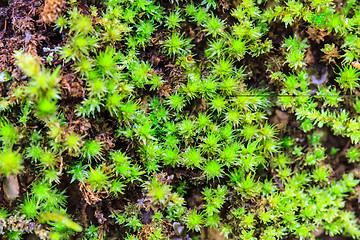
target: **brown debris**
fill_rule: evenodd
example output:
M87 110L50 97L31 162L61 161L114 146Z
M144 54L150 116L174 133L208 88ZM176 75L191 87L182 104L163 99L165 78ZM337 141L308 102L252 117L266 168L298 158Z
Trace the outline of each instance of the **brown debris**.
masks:
M114 133L113 134L113 129L106 122L101 124L95 123L92 124L92 125L97 133L95 137L95 139L101 142L104 150L107 151L114 148L116 140L112 137Z
M102 133L103 134L99 134L101 135L95 137L95 139L101 142L104 150L106 151L110 151L109 150L114 148L115 146L115 142L114 144L115 139L112 137L108 135L106 135Z
M277 129L282 131L285 130L286 127L289 120L289 115L285 112L281 111L277 109L275 111L275 115L273 116L269 119L270 123L274 123Z
M94 215L100 225L103 225L107 220L104 216L104 214L103 214L99 205L96 205L96 209Z
M85 96L85 91L83 87L83 81L75 76L74 74L67 74L63 76L62 76L60 80L61 85L62 85L61 89L62 91L65 95L65 97L71 98L84 98ZM76 81L73 80L76 79Z
M141 240L145 240L149 238L149 236L153 233L154 227L152 225L148 224L146 225L144 225L140 233L139 232L139 237Z
M82 193L83 196L87 204L90 205L96 204L98 202L102 200L101 197L96 194L91 190L91 186L88 184L84 184L80 182L79 184L79 188Z
M324 31L323 29L319 29L310 27L309 26L306 32L309 34L309 37L311 40L315 40L316 42L316 43L320 44L320 41L324 41L324 37L328 35L329 35L329 33Z
M220 0L220 2L219 2L222 9L223 14L224 13L230 9L230 1L226 0Z
M43 21L47 24L49 24L55 21L58 17L58 15L61 11L66 2L65 0L45 0L45 4L43 12L41 15Z
M14 51L21 49L29 53L38 58L38 47L42 46L43 42L48 40L46 36L43 35L45 30L44 27L35 19L38 19L42 10L42 5L40 1L13 0L7 8L1 8L0 15L0 72L6 70L13 74L16 72L15 59L13 56Z
M80 117L70 123L72 123L72 126L75 132L78 133L82 134L87 133L90 128L91 128L91 124L89 120L86 118Z
M339 57L339 53L340 54L337 46L334 46L336 45L332 43L329 50L324 50L326 49L321 50L326 54L322 57L322 61L330 63L335 63L335 60Z

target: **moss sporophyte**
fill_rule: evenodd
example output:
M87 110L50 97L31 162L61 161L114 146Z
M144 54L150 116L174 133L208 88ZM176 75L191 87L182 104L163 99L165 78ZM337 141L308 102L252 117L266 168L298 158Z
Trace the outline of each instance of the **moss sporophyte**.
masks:
M310 239L340 236L360 240L357 205L359 193L359 153L360 131L359 68L360 36L355 30L359 28L360 7L355 0L340 3L332 1L274 1L258 0L230 1L198 0L194 1L122 0L89 1L81 0L62 1L58 0L33 1L15 0L1 7L0 16L0 162L1 184L4 194L0 211L0 233L4 239L22 239L34 234L41 239L187 239L210 238L243 239Z

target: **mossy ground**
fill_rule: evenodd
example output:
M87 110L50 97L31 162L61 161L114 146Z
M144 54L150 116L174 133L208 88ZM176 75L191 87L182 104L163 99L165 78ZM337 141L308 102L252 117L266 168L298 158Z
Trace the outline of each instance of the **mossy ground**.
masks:
M0 4L0 36L1 148L0 171L2 175L0 229L4 239L101 239L219 239L225 236L232 239L360 239L359 220L359 132L358 71L355 64L360 59L358 30L360 10L356 1L185 1L41 1L14 0ZM10 176L15 176L19 183L10 183L20 189L12 201L6 186ZM178 22L170 23L170 14L178 17ZM4 155L13 161L4 161Z

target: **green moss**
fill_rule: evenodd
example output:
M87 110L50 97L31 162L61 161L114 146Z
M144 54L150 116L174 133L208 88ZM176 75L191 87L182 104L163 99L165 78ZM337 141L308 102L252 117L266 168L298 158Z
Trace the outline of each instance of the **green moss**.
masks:
M347 172L333 178L337 162L349 161L346 170L358 168L360 133L358 68L360 37L355 30L359 27L360 8L353 0L338 6L332 1L243 1L239 2L206 0L198 1L171 1L171 5L155 0L117 0L105 1L97 7L82 8L82 3L73 0L56 22L54 31L67 35L60 48L41 64L34 56L17 50L14 56L22 74L1 74L0 89L11 86L11 90L2 91L0 129L0 172L3 176L18 175L30 180L24 188L26 194L0 210L0 233L11 239L20 239L26 230L5 224L12 216L16 226L31 219L40 223L35 230L30 230L43 239L67 239L71 236L81 239L158 239L195 237L206 227L216 228L228 239L282 239L286 238L313 239L315 230L322 228L329 237L341 234L359 239L360 232L355 213L344 206L357 198L358 175ZM91 205L91 211L85 206L75 206L68 201L75 196L80 199L80 205ZM326 79L322 84L317 82L318 76L312 74L317 67ZM339 140L339 145L329 146L326 138ZM51 57L62 63L53 65ZM95 227L105 222L108 228ZM350 141L346 146L342 139Z

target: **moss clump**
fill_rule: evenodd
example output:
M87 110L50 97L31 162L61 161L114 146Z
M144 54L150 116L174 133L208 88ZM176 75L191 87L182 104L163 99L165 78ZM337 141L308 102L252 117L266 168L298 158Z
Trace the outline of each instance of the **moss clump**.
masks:
M45 21L43 25L21 30L31 40L31 31L56 36L57 46L19 48L13 43L15 66L1 65L0 172L4 177L14 175L25 189L15 202L8 202L0 212L0 233L11 239L19 239L26 233L36 234L42 239L195 239L207 228L215 229L227 239L314 239L322 232L328 236L345 235L356 239L360 238L357 214L351 206L357 203L359 176L358 172L360 132L359 103L359 37L357 32L360 9L354 0L341 5L328 1L216 1L212 0L194 1L114 0L100 2L72 0L68 2L58 1L53 9L47 0L43 14L39 12L44 2L35 6L31 17ZM10 6L17 15L32 4L15 0ZM6 28L0 38L22 35Z

